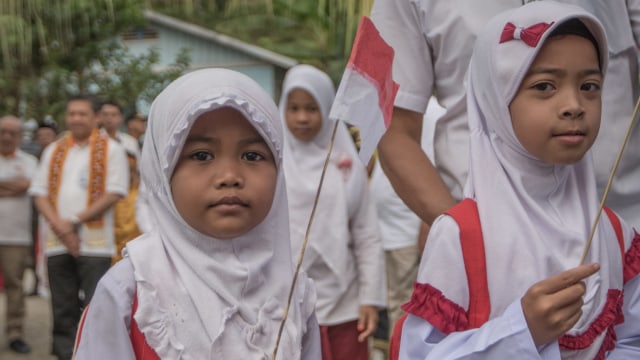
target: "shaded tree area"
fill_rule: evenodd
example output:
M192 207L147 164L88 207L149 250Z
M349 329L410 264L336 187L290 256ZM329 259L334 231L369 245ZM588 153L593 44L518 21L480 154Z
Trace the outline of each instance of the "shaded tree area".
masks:
M119 101L128 109L134 109L136 99L149 101L170 81L176 77L188 66L189 60L185 52L175 60L175 65L161 72L152 71L159 59L158 54L152 51L137 57L130 55L117 37L122 31L143 23L144 0L0 0L0 113L11 113L26 118L42 119L47 115L51 115L61 124L66 100L73 93L88 93Z
M312 64L328 72L336 82L340 79L349 55L359 20L362 15L369 15L374 0L195 0L147 0L147 7L197 24L294 58L301 62Z
M189 64L188 53L184 52L175 59L175 64L160 72L154 70L154 65L158 63L158 54L153 52L136 57L129 54L117 37L124 31L144 25L143 9L152 9L211 29L294 58L301 62L312 64L328 72L337 83L340 78L347 60L360 16L369 14L373 0L0 0L0 113L12 113L27 118L43 119L45 115L51 115L61 123L66 98L71 94L81 92L94 94L119 101L128 109L135 109L135 100L150 101L169 82L185 70Z

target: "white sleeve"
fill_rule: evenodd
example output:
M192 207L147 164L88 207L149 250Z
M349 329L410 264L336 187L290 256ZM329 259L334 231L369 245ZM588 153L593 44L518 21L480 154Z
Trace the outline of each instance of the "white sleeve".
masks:
M402 0L376 0L371 11L371 17L384 40L394 49L393 78L400 86L395 101L396 106L424 114L427 107L428 101L432 94L434 78L431 52L417 14L418 11L412 1Z
M52 152L55 147L55 143L52 143L45 149L42 155L34 176L33 176L28 193L29 195L34 196L44 196L48 195L48 179L49 165Z
M130 337L130 324L132 313L132 304L135 292L135 284L134 271L131 263L127 257L112 267L99 282L81 327L78 332L80 339L74 359L78 360L89 359L93 360L126 359L136 359Z
M129 187L129 169L128 160L124 148L118 143L112 140L109 140L109 147L107 175L107 180L105 190L108 193L113 193L125 196L127 195Z
M303 337L302 341L302 345L301 360L316 360L322 358L321 353L320 327L314 312L307 320L307 330Z
M479 328L445 335L435 328L428 322L417 316L409 315L404 323L402 330L399 360L456 359L539 359L545 360L560 359L560 350L557 342L550 343L540 348L536 348L528 328L520 303L520 298L507 308L504 314L489 321Z
M384 251L381 238L378 229L375 205L371 198L368 186L367 178L363 176L361 181L363 181L359 207L351 218L349 224L358 275L359 293L359 301L360 305L374 305L382 308L386 306L386 277ZM360 166L353 169L360 170Z

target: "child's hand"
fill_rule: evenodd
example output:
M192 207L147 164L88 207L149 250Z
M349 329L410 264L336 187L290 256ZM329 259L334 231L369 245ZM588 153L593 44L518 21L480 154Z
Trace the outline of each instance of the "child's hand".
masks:
M376 330L378 319L378 311L377 307L370 305L360 305L359 316L357 327L358 332L361 332L358 336L358 341L361 342L365 341Z
M567 331L578 321L582 314L583 296L586 290L582 280L598 271L600 267L597 263L579 266L548 278L535 284L528 289L521 301L522 308L532 337L536 346L540 346L556 339Z

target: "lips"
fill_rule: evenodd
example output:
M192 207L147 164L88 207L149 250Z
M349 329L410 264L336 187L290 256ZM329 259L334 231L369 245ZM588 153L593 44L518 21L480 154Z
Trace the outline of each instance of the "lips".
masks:
M241 206L245 207L249 205L247 203L238 197L236 196L226 196L215 202L211 205L211 207L222 206Z
M562 133L557 133L553 134L554 137L561 136L585 136L586 134L586 132L579 130L569 130L571 131L560 132Z
M553 134L553 138L561 143L571 147L575 146L579 146L585 142L586 136L586 132L579 130L570 130L572 131L567 131L559 133Z

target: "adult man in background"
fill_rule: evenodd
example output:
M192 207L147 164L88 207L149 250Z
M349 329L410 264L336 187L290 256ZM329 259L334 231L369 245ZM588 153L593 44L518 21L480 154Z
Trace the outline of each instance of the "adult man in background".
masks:
M112 205L126 194L129 185L128 164L125 152L121 145L97 129L96 107L92 98L85 96L75 96L68 101L65 114L68 133L45 150L35 178L29 191L35 198L36 206L50 228L43 233L53 315L53 353L61 360L71 359L76 330L82 310L90 301L98 281L110 266L112 257L115 253Z
M109 100L104 102L103 102L98 113L100 123L105 132L113 139L121 144L127 152L135 155L138 160L140 157L140 146L137 139L134 138L128 134L119 130L124 120L121 106L114 101Z
M56 123L53 120L47 119L39 124L35 132L35 136L34 136L36 144L40 147L40 151L37 157L41 157L42 153L47 146L55 141L58 135L58 128Z
M31 180L37 168L37 158L23 151L18 148L23 136L22 125L19 119L13 116L8 115L0 118L0 268L4 277L4 284L7 298L6 313L6 332L10 348L16 353L29 353L31 349L24 338L25 300L23 285L23 279L24 273L30 261L30 255L32 240L32 230L31 226L32 210L31 200L27 193Z
M142 115L138 113L134 113L134 114L128 117L125 121L125 125L127 129L127 133L132 137L137 140L137 141L141 148L143 142L143 138L146 131L146 118Z

